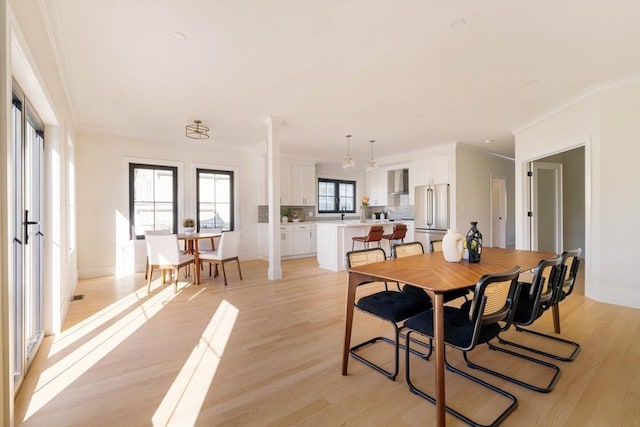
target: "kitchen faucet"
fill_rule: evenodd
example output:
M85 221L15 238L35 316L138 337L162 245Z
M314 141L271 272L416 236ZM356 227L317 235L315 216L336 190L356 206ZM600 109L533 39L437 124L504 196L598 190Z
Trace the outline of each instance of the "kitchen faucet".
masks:
M342 206L340 211L341 213L341 219L343 222L345 215L346 207L344 206Z

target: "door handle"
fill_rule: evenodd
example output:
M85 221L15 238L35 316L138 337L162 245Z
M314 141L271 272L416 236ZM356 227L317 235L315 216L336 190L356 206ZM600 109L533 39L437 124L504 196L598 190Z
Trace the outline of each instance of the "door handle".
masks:
M39 221L29 221L29 211L25 209L25 219L23 224L24 226L24 236L25 244L26 246L29 242L28 226L32 225L39 225Z

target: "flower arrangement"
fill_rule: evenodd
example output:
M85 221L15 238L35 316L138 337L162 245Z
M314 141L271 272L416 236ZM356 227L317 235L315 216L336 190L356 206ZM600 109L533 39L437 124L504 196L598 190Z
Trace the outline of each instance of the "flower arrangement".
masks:
M192 218L185 218L183 221L183 226L186 227L195 227L195 220Z
M370 205L369 204L370 201L369 197L365 195L366 196L363 196L361 200L362 206L364 208L365 208Z

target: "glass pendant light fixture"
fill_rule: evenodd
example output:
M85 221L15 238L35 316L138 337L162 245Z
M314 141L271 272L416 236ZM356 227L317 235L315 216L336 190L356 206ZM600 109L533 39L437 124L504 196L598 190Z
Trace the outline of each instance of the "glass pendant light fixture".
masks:
M348 134L350 135L346 135L347 141L347 153L344 159L343 164L343 169L355 168L355 163L353 159L350 154L350 139L352 135Z
M373 152L373 145L375 141L376 140L370 140L371 148L371 158L368 165L367 171L371 171L375 169L376 169L376 163L374 159Z

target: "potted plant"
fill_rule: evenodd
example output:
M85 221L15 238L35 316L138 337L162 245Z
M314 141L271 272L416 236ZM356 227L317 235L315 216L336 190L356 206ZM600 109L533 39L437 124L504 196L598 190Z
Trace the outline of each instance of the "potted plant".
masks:
M194 232L195 228L195 220L192 218L185 218L183 221L183 225L185 234L191 234Z

